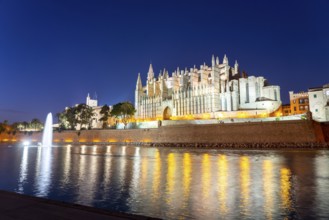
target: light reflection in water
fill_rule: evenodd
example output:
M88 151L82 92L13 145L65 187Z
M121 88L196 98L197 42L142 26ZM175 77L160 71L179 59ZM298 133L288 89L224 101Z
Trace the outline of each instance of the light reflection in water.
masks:
M155 162L153 170L153 180L152 187L153 191L152 195L153 201L154 202L158 200L160 196L160 190L161 172L161 159L160 154L158 148L155 152Z
M36 168L37 178L36 182L37 194L39 196L45 196L49 193L48 188L51 183L51 178L50 180L52 170L51 169L52 160L53 158L51 153L53 148L51 147L38 147L37 154L37 159Z
M265 211L266 219L272 219L272 215L273 199L273 186L274 188L273 181L273 165L271 160L264 160L263 163L263 192L265 201L264 206Z
M105 191L105 195L108 195L109 187L109 186L111 182L112 167L111 166L112 161L112 157L106 157L104 161L104 177L103 186ZM111 154L111 146L107 146L106 149L106 155Z
M281 168L281 192L282 206L285 210L290 211L292 210L291 195L291 172L289 169L285 168Z
M190 153L184 153L183 160L183 185L184 193L185 203L188 200L190 192L191 178L192 166L191 162L191 158Z
M141 166L141 173L142 187L144 188L146 184L148 171L148 157L142 157Z
M324 151L316 158L314 166L314 169L316 174L315 178L316 182L315 188L316 186L316 213L322 213L324 209L325 210L328 210L329 204L329 192L328 194L329 186L329 153L328 151Z
M240 157L240 174L241 194L241 201L242 213L244 216L248 216L249 208L249 200L250 188L249 190L250 184L250 165L249 158L245 156L241 156L243 157Z
M126 154L126 146L123 146L122 149L122 155L125 156Z
M121 153L119 158L117 162L119 163L119 167L116 168L119 169L119 172L117 172L119 182L120 186L124 186L125 184L127 163L128 162L126 158L124 157L126 152L126 148L124 145L121 150ZM122 191L122 187L120 187L121 189Z
M65 154L64 157L65 159L63 161L64 165L63 163L64 174L63 177L63 182L64 184L68 184L70 180L69 177L71 166L71 152L72 148L71 146L67 146L65 152L64 150Z
M210 195L211 179L211 170L210 163L209 154L203 154L202 161L202 197L205 201L208 201Z
M0 148L0 157L19 162L14 170L4 164L0 168L0 182L0 189L7 189L5 183L11 176L15 176L16 183L14 190L25 194L31 191L36 195L57 199L61 196L71 202L162 218L168 219L280 219L297 217L302 219L319 218L329 218L329 173L328 169L329 159L329 153L296 152L292 153L279 151L261 152L218 151L190 150L132 146L85 146L69 146L52 148L20 148L19 158L8 155L11 148L6 148L6 152ZM300 206L308 211L300 212ZM310 169L298 169L306 166ZM4 178L1 173L5 173Z
M23 152L22 161L21 159L20 173L18 186L18 190L21 194L23 192L24 186L23 186L26 180L27 176L28 169L27 171L28 163L28 151L29 147L27 146L25 146Z
M99 169L97 161L97 156L93 155L92 153L98 149L94 147L81 146L81 150L80 159L80 164L79 169L78 178L80 182L78 185L78 200L80 201L84 201L85 204L91 205L93 201L95 194L97 190L96 189Z
M135 150L135 154L133 166L132 178L133 188L136 189L138 188L139 179L141 170L141 162L140 162L141 160L139 152L140 148L141 147L136 147Z
M220 211L225 215L228 211L227 204L227 200L228 180L228 163L226 155L219 155L218 160L218 171L219 169L218 176L218 188L219 186L218 194L218 198L220 206Z
M111 154L111 146L106 146L106 154Z
M169 153L167 157L167 169L166 186L166 203L170 205L173 202L172 197L173 191L174 189L176 176L175 175L176 169L176 165L175 156L173 153Z

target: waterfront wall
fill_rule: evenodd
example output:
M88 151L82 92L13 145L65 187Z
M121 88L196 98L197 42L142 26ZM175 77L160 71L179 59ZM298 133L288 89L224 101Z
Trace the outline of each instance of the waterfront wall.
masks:
M107 130L93 130L71 131L54 132L54 142L61 143L96 143L103 142L112 143L116 142L121 143L127 142L142 143L286 143L299 143L324 142L327 140L320 124L314 121L300 120L298 121L259 122L253 123L237 123L223 124L181 125L163 126L158 128L148 129ZM42 133L35 133L31 135L17 134L15 136L6 134L0 135L0 141L10 141L14 140L18 141L25 140L40 142Z
M327 123L322 123L322 129L325 141L328 142L329 142L329 122L325 122Z

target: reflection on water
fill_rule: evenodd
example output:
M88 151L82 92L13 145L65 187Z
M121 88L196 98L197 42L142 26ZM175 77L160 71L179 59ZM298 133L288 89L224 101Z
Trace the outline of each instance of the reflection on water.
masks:
M218 162L218 171L219 169L218 176L218 189L219 187L218 194L218 198L220 206L220 212L224 214L222 215L226 215L228 211L227 208L227 200L228 180L228 164L227 160L226 155L219 155Z
M52 148L24 147L20 146L9 148L5 145L0 145L0 159L1 163L0 172L0 189L12 191L119 211L169 219L292 219L329 218L329 151L252 151L176 149L126 146L74 146L68 145Z
M266 219L272 219L273 199L273 193L275 185L273 181L273 166L272 161L268 160L264 160L263 163L263 193L265 201L264 203L264 207L265 211Z
M51 154L52 152L52 148L50 147L37 147L37 153L36 174L36 188L37 192L36 195L38 196L45 197L48 195L49 187L51 183L51 174L52 170L51 168L52 162L52 158L53 158Z
M291 172L289 169L285 168L281 168L281 194L282 204L281 204L284 210L286 210L289 214L289 212L293 211L291 196L292 197L291 191L292 189L292 181Z
M241 214L244 216L248 216L249 214L249 206L250 202L249 200L250 188L249 190L250 184L250 165L249 158L245 156L241 156L243 157L240 157L240 172L241 196L241 208L242 206Z
M23 189L24 185L23 185L26 181L27 175L28 159L28 150L29 148L25 146L23 150L23 154L21 162L20 171L18 186L18 192L23 193Z

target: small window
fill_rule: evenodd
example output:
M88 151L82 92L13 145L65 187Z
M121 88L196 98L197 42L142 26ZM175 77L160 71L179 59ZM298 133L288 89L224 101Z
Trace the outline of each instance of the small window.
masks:
M318 112L318 109L315 109L315 112Z
M296 100L293 100L294 105L296 102Z
M299 110L304 110L304 106L299 106Z
M297 111L296 107L294 107L294 111Z
M305 110L308 110L308 106L305 106Z
M317 94L314 94L313 97L316 98L317 98Z

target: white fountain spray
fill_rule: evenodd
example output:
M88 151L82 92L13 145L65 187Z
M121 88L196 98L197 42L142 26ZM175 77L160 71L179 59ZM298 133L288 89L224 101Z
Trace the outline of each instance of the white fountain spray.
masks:
M52 146L53 132L53 127L52 129L53 122L52 113L48 113L45 124L43 133L42 146L46 147L50 147Z

